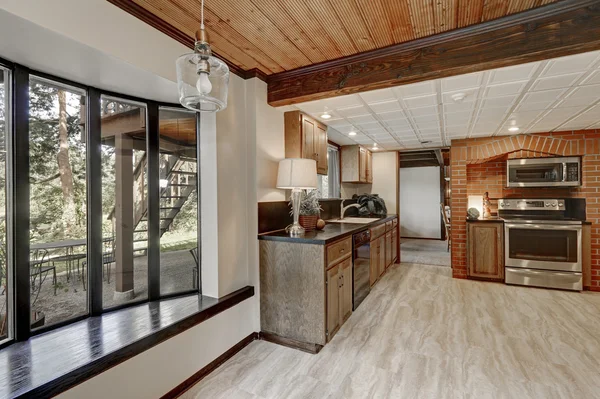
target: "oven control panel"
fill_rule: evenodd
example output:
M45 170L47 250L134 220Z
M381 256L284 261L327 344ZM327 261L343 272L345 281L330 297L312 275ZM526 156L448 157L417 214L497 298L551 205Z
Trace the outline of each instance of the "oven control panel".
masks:
M564 200L558 199L500 199L498 202L498 206L499 210L548 210L565 211L565 204Z

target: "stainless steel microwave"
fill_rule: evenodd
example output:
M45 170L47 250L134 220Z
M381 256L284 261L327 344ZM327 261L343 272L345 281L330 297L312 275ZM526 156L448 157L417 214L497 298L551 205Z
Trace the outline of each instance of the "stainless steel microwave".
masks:
M507 187L572 187L581 185L581 162L579 157L558 157L552 158L516 159L507 161Z

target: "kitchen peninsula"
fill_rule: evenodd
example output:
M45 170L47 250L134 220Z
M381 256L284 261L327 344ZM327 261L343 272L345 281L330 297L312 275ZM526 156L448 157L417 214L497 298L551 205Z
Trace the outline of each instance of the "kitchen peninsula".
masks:
M366 280L366 292L381 277L390 266L398 261L398 219L396 215L387 215L369 223L328 223L322 231L311 231L300 237L290 237L284 230L259 235L260 244L260 290L261 336L265 339L316 354L335 334L353 312L353 297L356 293L355 282ZM353 248L353 236L355 241L360 237L366 244L359 247L368 249L366 254Z

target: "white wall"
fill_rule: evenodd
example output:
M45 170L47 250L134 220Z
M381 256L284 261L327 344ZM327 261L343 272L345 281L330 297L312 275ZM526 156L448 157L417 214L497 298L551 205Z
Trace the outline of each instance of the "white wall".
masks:
M399 168L398 161L398 153L396 152L373 153L373 166L372 164L373 181L371 189L371 192L377 194L385 201L388 212L388 214L397 214L398 210L397 208L398 184L398 173Z
M400 168L400 215L401 237L407 237L432 238L441 239L440 186L440 167L418 167L416 168Z

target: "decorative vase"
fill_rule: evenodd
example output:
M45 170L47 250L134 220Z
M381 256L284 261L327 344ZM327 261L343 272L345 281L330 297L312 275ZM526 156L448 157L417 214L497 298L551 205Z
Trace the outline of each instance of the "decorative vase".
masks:
M316 229L317 222L318 218L318 215L300 215L299 218L299 224L307 231L312 231Z

